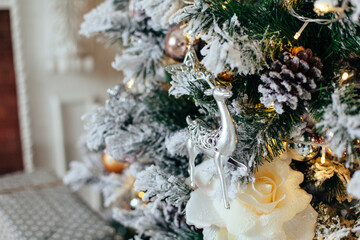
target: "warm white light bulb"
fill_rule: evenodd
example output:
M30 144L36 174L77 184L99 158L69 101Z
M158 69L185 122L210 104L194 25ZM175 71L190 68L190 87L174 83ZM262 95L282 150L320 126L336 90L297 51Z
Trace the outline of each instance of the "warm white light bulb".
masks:
M314 4L314 10L317 14L321 16L327 13L337 11L341 9L341 8L335 6L336 4L334 0L317 0Z
M127 84L128 89L132 88L133 85L135 80L135 77L132 77Z
M321 14L328 13L330 11L330 7L328 3L320 2L316 2L314 5L314 11L317 13L323 13Z
M295 36L294 34L294 39L297 40L301 35L301 34L306 27L309 23L309 21L305 21L301 28L300 28L298 32L296 32Z
M294 36L294 39L297 40L300 36L301 35L298 31Z
M322 147L322 153L321 160L321 164L324 164L326 160L325 156L326 154L326 148L324 147Z
M141 200L142 198L145 194L145 192L141 191L138 193L138 196Z
M222 6L223 10L226 10L227 9L226 4L228 4L228 1L224 1L224 5L223 3Z
M324 164L326 159L325 158L324 154L323 156L322 154L321 160L321 164Z
M342 77L341 77L343 81L347 80L349 78L349 74L346 72L345 71L342 75Z

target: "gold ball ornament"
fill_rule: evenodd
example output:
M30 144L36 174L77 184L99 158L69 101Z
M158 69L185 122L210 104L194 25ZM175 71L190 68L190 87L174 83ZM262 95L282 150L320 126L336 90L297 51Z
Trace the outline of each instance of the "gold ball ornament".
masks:
M127 168L129 165L129 163L119 162L114 159L111 155L103 153L102 158L103 164L106 170L111 173L117 173L119 174L123 172L125 168Z
M166 55L167 55L176 61L182 62L183 61L187 51L187 48L189 44L189 40L185 35L183 30L180 25L176 25L176 26L170 29L165 38L165 51Z
M225 86L229 86L233 83L237 81L239 78L233 75L231 71L230 72L224 71L223 72L218 74L217 77L218 81L225 85Z

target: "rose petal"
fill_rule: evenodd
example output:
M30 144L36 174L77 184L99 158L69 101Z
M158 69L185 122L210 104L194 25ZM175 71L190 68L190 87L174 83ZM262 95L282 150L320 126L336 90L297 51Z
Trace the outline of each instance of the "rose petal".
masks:
M250 231L245 234L241 235L238 236L237 240L293 240L291 239L287 239L285 233L281 232L283 231L278 232L274 232L271 234L267 235L262 232L262 230L263 226L261 226L260 224L258 225Z
M237 237L236 236L229 233L225 227L219 229L218 234L216 238L216 240L237 240Z
M198 228L211 227L209 226L213 225L221 227L225 226L224 222L217 212L213 206L213 202L209 198L209 197L199 190L196 190L191 193L190 198L186 206L186 222L190 225L194 225ZM222 207L224 205L220 204Z
M240 235L245 232L254 227L257 223L258 216L256 214L246 207L239 201L236 199L230 202L230 209L225 209L221 201L219 204L214 205L220 216L223 220L227 228L228 232L236 236Z
M288 177L290 169L288 164L287 161L284 161L274 160L271 162L267 162L263 165L262 165L260 170L255 174L255 178L260 177L266 176L269 177L275 181L277 186L279 187L280 186L285 182Z
M220 186L220 185L219 181L212 181L212 180L214 176L213 174L215 166L214 167L214 162L210 159L211 160L206 160L204 161L200 164L196 166L195 171L195 183L198 188L201 191L208 196L214 197L216 191Z
M251 195L256 198L259 202L264 203L269 203L275 201L276 201L276 194L277 186L275 182L271 178L264 176L265 177L260 177L256 178L251 184L250 183L244 192Z
M202 233L203 233L204 240L212 240L219 239L218 236L219 228L214 226L209 227L205 228L204 228Z
M309 212L308 208L312 197L298 186L303 180L303 174L293 170L289 167L290 159L286 153L270 163L265 163L254 176L259 181L248 185L246 189L240 192L237 198L230 202L230 210L224 209L221 197L214 195L220 186L220 182L213 165L213 161L207 161L196 168L196 181L199 188L192 193L189 201L186 207L187 222L198 227L217 229L216 239L223 240L233 239L236 235L236 240L280 240L291 239L300 240L311 239L313 234L316 221L316 216L306 216L313 213L313 209ZM295 227L307 228L305 238L293 238L294 235L303 234L291 229ZM214 240L213 236L208 233L206 240ZM287 223L292 218L294 222ZM300 220L307 221L306 224ZM287 226L286 233L284 227Z
M303 180L303 174L297 171L291 170L288 178L285 184L278 189L278 193L281 197L281 195L286 194L286 198L281 202L279 204L279 209L283 215L284 222L289 220L293 217L298 213L306 209L310 202L312 198L312 196L302 189L301 189L299 185Z
M307 205L309 206L303 211L299 213L293 218L285 223L283 227L285 232L288 239L295 240L309 240L313 239L315 232L315 226L317 219L318 214L317 213L312 207L311 205Z
M247 206L250 209L260 215L261 214L267 214L273 211L274 209L278 204L280 202L284 199L285 199L285 195L284 195L276 201L268 203L263 203L259 202L256 198L249 194L239 194L238 198L237 199Z

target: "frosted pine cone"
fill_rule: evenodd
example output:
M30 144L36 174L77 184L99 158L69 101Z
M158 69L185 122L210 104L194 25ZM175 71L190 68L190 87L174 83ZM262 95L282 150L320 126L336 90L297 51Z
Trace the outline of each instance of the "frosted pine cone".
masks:
M323 79L321 69L323 65L320 58L313 56L311 49L305 49L302 47L295 47L291 53L287 51L283 53L282 60L277 60L272 63L271 70L261 76L262 84L259 85L258 90L263 95L260 99L261 103L268 107L272 104L274 104L275 111L280 114L284 113L283 104L288 105L291 109L295 110L298 105L299 98L303 100L311 100L311 90L316 89L318 82Z

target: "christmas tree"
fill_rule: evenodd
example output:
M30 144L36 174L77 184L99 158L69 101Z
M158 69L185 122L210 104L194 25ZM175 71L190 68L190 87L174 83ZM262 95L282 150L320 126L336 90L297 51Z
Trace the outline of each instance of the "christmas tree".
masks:
M85 15L79 34L89 37L96 36L107 43L120 46L112 66L123 73L122 83L108 90L109 98L105 105L84 116L88 133L83 162L72 162L70 170L64 180L76 190L85 185L92 185L103 193L105 206L113 209L113 219L118 223L117 227L125 239L290 239L358 239L360 232L360 173L359 169L360 125L360 28L359 24L360 4L359 0L260 0L192 0L107 0Z

